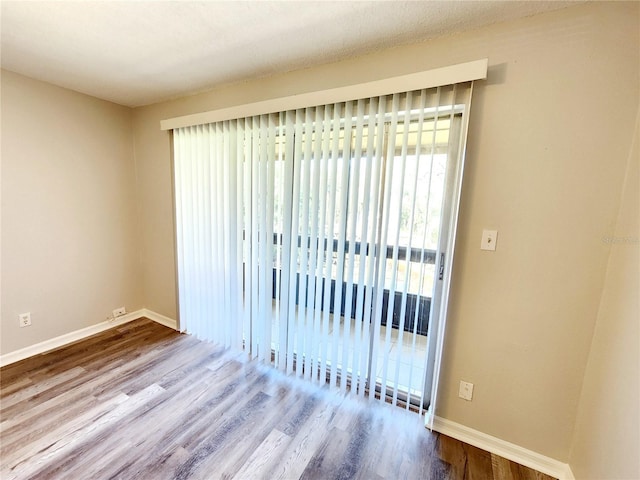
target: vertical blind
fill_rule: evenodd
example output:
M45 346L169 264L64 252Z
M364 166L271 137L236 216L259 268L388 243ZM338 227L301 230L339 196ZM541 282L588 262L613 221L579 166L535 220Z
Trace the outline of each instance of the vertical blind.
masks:
M464 121L470 102L471 82L174 129L176 231L180 324L183 329L203 339L242 349L287 373L362 396L367 395L423 410L429 382L430 319L434 316L443 251L441 234L454 157L460 154Z

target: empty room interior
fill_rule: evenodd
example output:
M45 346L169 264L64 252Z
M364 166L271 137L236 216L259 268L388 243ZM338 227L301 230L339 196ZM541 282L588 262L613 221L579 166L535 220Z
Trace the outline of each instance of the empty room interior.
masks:
M0 478L175 478L640 479L640 3L636 1L199 2L22 2L1 0L1 169Z

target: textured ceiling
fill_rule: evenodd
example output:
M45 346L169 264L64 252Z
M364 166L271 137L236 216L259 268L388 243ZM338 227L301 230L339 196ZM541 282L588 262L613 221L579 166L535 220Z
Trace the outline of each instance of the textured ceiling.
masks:
M339 60L379 49L418 41L563 7L568 2L506 1L339 1L333 2L219 1L213 2L167 1L142 2L120 1L25 2L1 0L1 62L5 69L127 106L140 106L208 89L218 85Z

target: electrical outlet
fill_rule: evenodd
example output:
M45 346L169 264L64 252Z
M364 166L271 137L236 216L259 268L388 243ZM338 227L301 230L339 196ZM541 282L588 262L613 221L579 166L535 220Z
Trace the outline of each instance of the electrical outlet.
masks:
M113 310L113 317L114 319L118 317L122 316L126 314L126 309L124 306Z
M473 393L473 389L474 385L471 383L463 381L460 381L459 390L459 397L465 400L470 401L472 400Z
M28 312L19 315L19 326L22 327L30 326L31 324L31 319L30 312Z

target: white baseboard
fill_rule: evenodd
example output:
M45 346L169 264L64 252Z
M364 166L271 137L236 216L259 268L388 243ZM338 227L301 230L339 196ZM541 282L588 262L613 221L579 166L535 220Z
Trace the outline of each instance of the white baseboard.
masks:
M438 432L469 444L543 473L562 480L576 480L568 464L559 461L498 438L473 429L449 420L435 416L433 424L433 429Z
M145 317L170 328L176 329L176 321L145 308L134 312L129 313L112 320L106 321L65 334L0 356L0 367L34 356L45 353L104 331L140 318Z
M142 312L142 316L154 321L162 325L166 326L175 330L178 330L176 320L157 313L148 309L144 308L140 311Z

